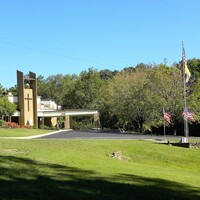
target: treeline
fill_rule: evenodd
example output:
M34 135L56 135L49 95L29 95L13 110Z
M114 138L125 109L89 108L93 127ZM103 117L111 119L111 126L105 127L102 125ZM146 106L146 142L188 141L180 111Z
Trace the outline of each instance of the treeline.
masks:
M147 64L141 63L136 66L125 68L120 71L116 71L104 70L98 71L92 68L82 72L78 75L65 75L59 74L50 76L46 78L40 75L37 79L38 95L45 99L50 99L55 100L57 104L62 106L62 109L98 109L100 113L101 128L115 128L122 127L127 130L137 131L142 133L149 132L159 133L159 129L163 134L163 107L171 116L171 122L167 127L168 134L179 134L183 128L183 118L182 114L184 108L182 63L180 62L169 66L165 63L157 64ZM193 58L187 61L188 67L192 75L187 86L187 99L188 109L195 113L195 122L190 122L190 126L193 130L199 126L200 114L200 59ZM13 93L16 88L9 88Z

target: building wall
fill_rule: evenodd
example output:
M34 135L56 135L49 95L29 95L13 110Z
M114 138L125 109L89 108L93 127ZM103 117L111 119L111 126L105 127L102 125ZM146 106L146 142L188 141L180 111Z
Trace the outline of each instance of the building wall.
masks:
M25 125L29 125L33 126L34 124L33 108L33 90L31 89L24 89L24 115Z
M37 96L37 109L41 109L41 97L39 96Z

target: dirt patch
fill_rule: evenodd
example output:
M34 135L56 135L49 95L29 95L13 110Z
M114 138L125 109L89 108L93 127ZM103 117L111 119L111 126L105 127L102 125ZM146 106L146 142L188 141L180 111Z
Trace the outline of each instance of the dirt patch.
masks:
M4 153L15 154L26 154L29 152L18 150L20 149L0 149L0 152Z
M123 156L122 151L115 151L117 152L113 152L111 156L110 154L110 157L115 158L119 160L130 160L130 157L127 157Z

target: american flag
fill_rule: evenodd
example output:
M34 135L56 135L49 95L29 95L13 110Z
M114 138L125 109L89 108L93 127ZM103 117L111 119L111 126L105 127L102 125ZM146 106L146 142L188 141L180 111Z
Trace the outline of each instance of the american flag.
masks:
M189 121L194 121L194 113L189 111L187 111L185 115L185 112L182 113L183 117L184 115L184 120L186 120L186 116Z
M165 121L169 124L171 123L171 115L169 113L165 112L164 113L164 117Z

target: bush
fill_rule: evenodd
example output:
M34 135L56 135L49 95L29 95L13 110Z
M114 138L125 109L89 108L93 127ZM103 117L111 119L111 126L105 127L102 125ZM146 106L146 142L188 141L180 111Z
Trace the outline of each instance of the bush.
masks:
M93 128L94 125L91 123L80 122L72 121L71 127L73 128L71 129L85 130L87 130Z
M6 127L13 128L20 128L20 125L16 124L18 123L12 122L6 122L5 125Z
M0 121L0 127L5 126L6 122L7 121L1 120Z
M26 125L22 126L22 128L31 129L33 127L30 125Z
M44 125L40 125L39 128L42 129L51 130L51 127Z
M31 127L34 129L37 129L38 127L39 126L35 124Z

